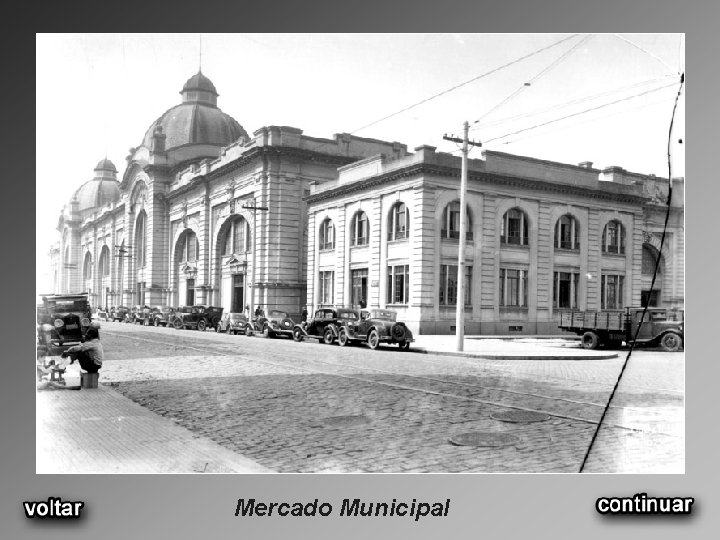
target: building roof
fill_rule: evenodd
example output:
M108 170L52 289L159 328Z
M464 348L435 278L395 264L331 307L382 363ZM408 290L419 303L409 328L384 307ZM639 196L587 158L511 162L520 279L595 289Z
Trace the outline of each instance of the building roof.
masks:
M208 145L222 147L227 146L239 139L249 139L248 134L236 120L216 107L216 98L218 94L214 85L206 76L199 72L186 82L181 91L183 102L169 109L149 126L141 144L148 149L158 151L155 143L157 136L164 137L164 147L159 151L166 151L189 145Z
M94 169L95 175L93 179L86 182L74 193L73 198L78 201L80 213L84 213L107 204L117 202L120 198L120 192L119 183L117 179L117 170L114 164L108 158L101 159Z

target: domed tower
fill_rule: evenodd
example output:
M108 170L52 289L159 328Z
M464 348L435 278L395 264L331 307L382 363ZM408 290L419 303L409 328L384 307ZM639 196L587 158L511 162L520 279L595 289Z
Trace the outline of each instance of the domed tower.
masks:
M117 179L117 170L114 164L106 158L98 162L94 170L95 174L93 178L82 185L73 195L73 199L77 200L79 210L82 219L84 219L100 207L117 202L120 197L120 192L119 183Z
M167 165L173 166L179 163L218 157L221 148L239 140L249 140L247 132L237 121L217 107L218 93L212 81L200 71L187 81L181 90L182 102L167 111L151 124L145 134L139 152L143 149L150 155L165 156ZM136 151L136 158L140 157Z

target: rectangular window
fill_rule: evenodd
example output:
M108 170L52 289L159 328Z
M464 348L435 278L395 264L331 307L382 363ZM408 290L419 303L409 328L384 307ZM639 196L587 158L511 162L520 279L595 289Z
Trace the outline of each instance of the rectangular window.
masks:
M500 306L511 307L527 307L527 270L507 269L500 269L500 270L499 282L500 300Z
M368 274L368 270L366 269L351 270L352 290L352 304L357 306L358 305L362 308L367 307L367 296Z
M232 227L233 243L233 253L242 253L246 251L246 223L243 219L239 219L234 222Z
M624 276L618 275L603 274L601 282L601 309L606 310L623 309Z
M334 303L334 271L319 271L319 296L318 300L320 304L326 304L330 305Z
M579 277L579 273L561 272L554 272L554 286L553 307L561 309L573 309L577 307L577 296Z
M457 275L458 269L457 265L441 265L440 270L439 305L457 305ZM464 298L465 296L464 305L471 305L472 275L472 266L465 266Z
M395 266L388 266L387 283L387 304L407 304L409 301L409 265L399 265Z

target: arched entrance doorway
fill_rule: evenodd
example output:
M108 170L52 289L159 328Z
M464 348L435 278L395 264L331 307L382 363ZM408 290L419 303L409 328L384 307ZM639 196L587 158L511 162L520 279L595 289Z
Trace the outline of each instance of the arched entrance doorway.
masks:
M186 229L179 237L175 247L174 266L174 280L176 285L173 297L175 306L185 305L190 306L196 303L195 293L197 270L198 255L200 251L199 241L195 232L191 229Z
M663 263L663 258L658 250L652 244L644 243L642 249L641 282L641 306L658 307L662 305L662 288L664 264ZM658 265L657 275L651 291L652 280L656 265Z
M218 305L222 306L226 311L239 313L243 312L248 299L246 290L247 284L246 274L248 269L248 256L251 246L251 233L249 223L243 216L233 215L224 222L218 233L215 257L215 282L219 284L220 294Z

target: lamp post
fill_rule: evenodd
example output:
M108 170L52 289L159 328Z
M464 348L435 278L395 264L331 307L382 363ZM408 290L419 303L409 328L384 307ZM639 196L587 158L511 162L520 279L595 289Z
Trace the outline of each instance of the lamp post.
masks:
M248 202L243 205L243 208L253 211L253 232L252 230L253 237L252 262L250 292L250 312L249 317L252 317L254 313L254 294L255 284L256 262L256 241L257 237L256 224L256 217L257 211L268 211L269 207L257 206L253 196L252 202Z

